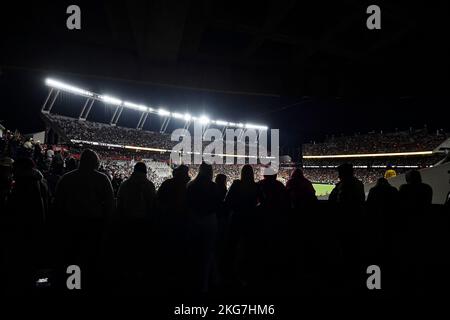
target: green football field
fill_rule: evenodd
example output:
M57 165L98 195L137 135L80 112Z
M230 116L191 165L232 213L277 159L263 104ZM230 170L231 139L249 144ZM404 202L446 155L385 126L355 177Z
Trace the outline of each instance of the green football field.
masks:
M316 196L323 196L328 194L333 190L334 186L335 185L323 184L313 184L313 186L316 192Z

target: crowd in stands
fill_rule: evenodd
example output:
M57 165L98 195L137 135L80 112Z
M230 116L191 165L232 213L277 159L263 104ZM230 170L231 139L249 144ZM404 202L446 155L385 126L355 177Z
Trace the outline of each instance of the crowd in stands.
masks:
M326 155L349 154L363 154L378 153L401 152L431 151L448 138L448 134L440 130L434 133L428 133L427 129L414 130L392 133L380 133L358 134L351 136L341 136L337 137L333 136L328 138L323 142L319 143L311 143L303 145L303 155Z
M171 141L171 136L168 134L116 126L112 126L108 124L88 121L80 121L77 119L55 115L48 115L49 119L61 129L69 140L89 141L121 145L127 145L170 150L175 144L175 142Z
M153 295L196 294L262 295L355 294L367 291L365 267L375 263L387 268L392 278L385 278L383 288L387 293L400 294L429 290L430 286L448 286L446 275L450 261L444 253L448 242L448 214L439 214L449 207L431 205L433 188L422 182L419 171L409 171L406 176L407 183L398 190L381 177L366 199L363 185L350 164L341 164L337 169L338 182L326 201L318 201L307 171L296 168L281 170L278 178L272 168L245 166L218 167L204 163L192 168L182 165L171 168L165 163L151 160L145 161L102 160L94 150L86 149L76 158L66 151L23 139L19 134L7 133L1 140L1 199L0 236L2 267L7 276L0 289L11 294L25 294L41 290L66 291L67 265L79 265L82 271L82 292L123 295L140 293ZM153 179L166 174L158 189ZM279 176L286 180L286 184L279 182ZM131 174L125 168L132 164Z
M438 154L415 156L376 157L358 158L337 158L315 159L303 158L303 165L307 166L336 167L346 162L351 161L355 167L384 167L388 165L404 167L409 166L413 166L416 168L423 168L432 166L436 164L445 157L445 154Z
M305 144L303 148L303 155L350 154L380 152L419 151L428 151L433 149L448 137L441 130L431 135L423 129L414 131L390 133L375 133L345 137L331 137L323 143L313 144ZM48 115L49 119L62 130L69 140L93 141L118 145L129 145L162 149L171 149L175 144L167 134L121 127L115 127L108 124L85 121L80 121L76 119L57 115ZM350 159L357 170L356 176L365 183L374 183L383 173L384 168L388 165L393 166L399 174L408 170L408 165L412 168L419 168L431 166L441 160L442 156L438 155L426 155L426 156L383 158L374 157ZM335 170L328 170L348 161L348 159L304 159L305 173L308 179L317 183L336 184L338 180ZM135 152L117 149L111 150L107 148L97 149L102 159L122 160L147 159L164 162L168 161L169 153L161 153L142 151ZM230 185L233 180L239 176L240 166L235 165L215 166L215 172L221 173L229 177L227 184ZM110 176L122 176L119 181L131 175L133 161L122 165L123 169L115 171L116 167L111 160L108 164ZM281 169L279 176L280 181L286 183L291 170ZM157 175L153 175L157 188L163 180ZM198 166L190 166L190 173L194 177ZM80 151L87 146L80 145ZM318 168L314 166L328 167L330 168ZM259 169L254 167L255 171L259 173ZM362 170L362 166L368 168Z
M131 146L170 150L179 142L177 141L171 141L171 136L170 134L125 127L115 126L103 123L87 121L81 121L77 119L53 114L46 115L54 126L58 127L64 134L67 140L84 141L104 143L125 146ZM239 146L248 149L249 144L253 144L247 138L246 142L241 139L230 139L224 146L224 152L229 148L228 144L236 151ZM209 141L202 141L204 147L210 143Z

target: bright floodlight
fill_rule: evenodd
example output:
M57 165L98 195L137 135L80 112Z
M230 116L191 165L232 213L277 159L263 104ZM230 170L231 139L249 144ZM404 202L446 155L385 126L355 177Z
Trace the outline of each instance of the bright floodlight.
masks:
M146 111L148 111L148 108L146 106L142 105L140 105L133 103L125 101L124 103L124 107L125 106L132 109L145 112Z
M171 116L178 119L183 119L187 122L193 121L197 121L202 124L209 124L211 123L226 127L233 127L262 130L268 130L267 126L258 125L247 123L246 124L240 123L229 122L221 120L210 120L207 116L203 115L199 117L192 116L187 113L183 114L175 112L173 113L162 108L156 110L150 107L133 103L128 101L123 101L114 97L106 95L99 95L77 87L72 86L54 79L48 78L45 81L46 85L56 89L86 96L101 100L106 103L119 106L123 105L123 106L137 111L157 113L161 116L167 117Z
M218 125L224 126L228 126L229 124L228 122L220 120L218 120L214 122Z
M245 123L245 128L256 129L263 130L267 130L267 126L256 125L247 123L246 125Z
M119 105L122 104L122 100L106 95L102 95L101 94L100 99L106 103L115 105Z
M209 118L205 116L202 116L198 119L200 123L204 124L208 124L210 122Z
M170 116L170 112L164 109L160 108L159 110L158 108L158 114L161 116Z
M184 115L180 113L174 112L173 114L172 112L172 117L179 119L183 119L184 117Z
M47 78L45 82L47 86L49 86L58 89L70 92L88 96L93 96L93 93L70 85L68 85L59 81L48 78Z

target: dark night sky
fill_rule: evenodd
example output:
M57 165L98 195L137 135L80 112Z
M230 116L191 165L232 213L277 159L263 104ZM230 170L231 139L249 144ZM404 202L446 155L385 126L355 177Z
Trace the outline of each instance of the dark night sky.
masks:
M270 128L280 128L284 144L292 146L302 141L306 142L312 139L320 139L326 134L351 134L355 132L368 132L372 130L385 130L406 129L410 126L418 128L426 124L430 129L449 129L450 125L447 118L441 113L449 104L449 97L424 97L416 96L394 97L379 97L375 96L359 97L271 97L220 93L197 90L150 85L128 82L60 75L56 78L95 92L113 95L122 99L154 106L164 106L169 110L200 115L205 114L214 119L219 119L267 124ZM46 74L20 70L6 70L1 77L1 119L7 127L25 132L39 131L44 127L39 117L39 111L48 93L48 88L43 84ZM84 101L69 94L64 94L58 100L53 111L68 115L75 115L80 111ZM91 112L90 119L109 120L111 108L106 107L98 101ZM128 126L136 125L137 112L130 111L121 117L120 125Z
M431 129L450 129L448 118L449 53L447 39L448 1L438 1L432 6L414 5L409 2L380 2L383 14L383 29L375 33L365 29L365 1L350 1L322 3L307 1L225 1L194 1L154 0L117 3L106 1L79 1L83 19L81 31L69 31L65 28L66 8L71 2L42 2L31 4L25 11L19 1L3 9L9 13L0 23L2 42L0 73L0 118L6 127L27 132L42 130L39 111L48 91L44 84L45 77L53 77L95 92L111 94L122 99L154 106L162 105L173 111L207 114L209 118L258 123L281 129L281 145L292 146L331 134L403 129L426 125ZM57 110L70 113L78 105L75 97L64 95L57 102L71 110ZM97 104L92 113L94 119L105 117L111 109ZM121 117L121 125L134 125L136 116L128 113Z

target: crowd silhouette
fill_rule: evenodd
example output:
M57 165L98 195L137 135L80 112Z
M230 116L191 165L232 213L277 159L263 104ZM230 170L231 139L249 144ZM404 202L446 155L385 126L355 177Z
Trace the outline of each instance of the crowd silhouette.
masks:
M5 293L20 294L47 292L66 292L67 265L78 265L82 271L82 293L177 295L182 294L253 295L349 294L366 292L366 267L378 264L386 273L385 292L396 294L420 292L445 286L448 281L440 278L450 264L448 257L449 233L448 206L432 205L432 188L421 181L419 171L410 171L406 177L407 183L398 190L382 177L365 199L363 184L355 177L351 163L338 166L339 181L326 202L318 200L311 182L304 177L302 169L295 168L285 186L271 168L266 168L263 179L256 183L252 165L243 165L239 179L234 180L227 191L227 176L220 174L214 176L213 165L201 163L195 177L189 177L189 166L181 165L173 169L172 177L164 181L157 190L148 177L145 163L137 162L130 177L121 183L115 196L110 177L98 171L100 160L96 152L86 148L78 161L62 166L57 156L46 179L29 157L1 158L1 269L8 276L1 288Z

